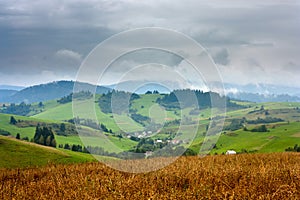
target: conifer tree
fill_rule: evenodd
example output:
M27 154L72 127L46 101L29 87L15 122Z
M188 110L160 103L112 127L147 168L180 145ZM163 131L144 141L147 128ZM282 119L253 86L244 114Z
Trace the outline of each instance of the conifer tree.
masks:
M17 121L12 115L10 119L10 124L11 124L15 125L17 122Z
M45 141L46 146L50 146L51 144L51 136L48 136L46 139L46 143Z
M43 136L44 135L41 135L38 141L38 144L45 145L45 140Z

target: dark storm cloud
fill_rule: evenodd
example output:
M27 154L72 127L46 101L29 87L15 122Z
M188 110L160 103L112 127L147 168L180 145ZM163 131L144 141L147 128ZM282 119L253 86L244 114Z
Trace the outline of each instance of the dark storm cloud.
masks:
M29 73L37 73L43 70L50 70L62 73L67 72L70 70L75 69L75 74L82 61L66 54L65 55L56 53L64 49L75 53L81 55L81 59L86 55L100 42L105 39L110 35L109 31L102 29L97 30L88 28L84 30L76 29L21 29L1 29L0 32L6 37L1 37L0 42L1 43L0 47L1 73L11 74L12 72ZM85 34L85 38L81 36Z

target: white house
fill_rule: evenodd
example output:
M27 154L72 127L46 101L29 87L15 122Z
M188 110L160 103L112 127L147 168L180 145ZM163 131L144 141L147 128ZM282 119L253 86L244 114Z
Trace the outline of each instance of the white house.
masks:
M226 153L226 155L235 155L236 153L236 151L232 150L227 150Z

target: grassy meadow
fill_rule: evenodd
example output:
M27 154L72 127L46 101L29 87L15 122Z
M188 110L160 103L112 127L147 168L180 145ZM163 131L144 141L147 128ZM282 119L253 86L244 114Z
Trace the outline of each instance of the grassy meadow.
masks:
M245 106L245 108L237 109L229 109L226 115L225 126L230 124L230 120L246 118L248 120L254 120L259 118L274 117L284 119L284 122L280 122L267 124L268 132L264 133L245 131L241 128L233 131L223 131L216 144L216 148L211 151L211 154L220 154L231 148L239 153L245 151L252 152L283 152L287 148L296 144L300 144L300 137L296 137L300 130L300 112L294 108L300 107L300 103L285 102L279 103L260 103L233 101L238 104ZM153 139L160 139L166 137L165 132L173 132L178 130L178 125L170 125L164 128L164 124L177 119L182 119L183 124L181 124L180 133L176 135L176 139L191 141L193 142L188 144L183 144L183 146L188 147L198 152L205 137L206 127L210 124L211 112L209 108L199 110L197 114L191 114L192 108L186 108L180 111L179 109L167 110L162 108L155 100L162 96L159 94L150 94L146 95L140 95L141 97L132 102L131 108L137 111L139 115L150 117L152 122L159 124L163 129L158 133L153 135ZM61 135L56 135L57 144L70 144L83 145L82 141L92 146L100 146L109 152L117 152L130 150L138 143L125 137L120 139L109 134L105 136L97 131L87 127L82 127L81 131L88 132L93 132L100 136L84 136L80 138L76 135L63 136ZM73 118L72 107L72 102L61 104L54 100L42 103L45 104L38 114L34 112L28 114L31 116L14 116L18 119L44 122L51 123L62 123ZM123 131L128 132L141 132L145 128L139 123L130 118L129 114L114 114L102 112L95 101L95 110L98 122L103 124L109 129L116 133ZM23 137L33 138L35 127L28 127L22 128L9 124L9 119L11 115L4 114L0 114L0 129L8 131L15 137L18 132ZM260 124L246 125L249 130ZM82 102L82 107L78 108L84 110L86 102ZM264 106L264 112L258 111ZM88 118L90 113L86 112L86 118ZM113 144L117 147L113 149L111 144ZM268 111L268 116L264 113Z

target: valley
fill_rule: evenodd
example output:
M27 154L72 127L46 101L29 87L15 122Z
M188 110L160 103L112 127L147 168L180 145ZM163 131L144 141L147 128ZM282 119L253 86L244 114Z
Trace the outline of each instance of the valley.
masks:
M210 154L223 154L228 150L233 150L239 153L260 153L283 152L300 143L299 137L295 137L300 131L300 103L294 102L273 102L259 103L231 100L227 102L227 113L222 113L218 107L212 108L205 106L192 105L188 102L182 109L176 105L177 100L171 99L165 94L148 92L144 94L140 94L131 100L127 112L120 105L116 113L106 109L110 105L99 102L109 102L109 99L103 100L111 93L105 95L97 94L93 97L89 93L81 93L81 99L77 100L80 116L73 116L72 103L72 96L65 96L61 98L47 101L29 104L14 104L2 106L2 115L0 112L0 134L15 137L19 134L20 138L32 142L37 125L51 127L55 136L56 148L60 151L69 151L73 149L73 153L83 153L126 159L130 158L130 152L137 153L139 159L147 152L153 152L150 156L173 156L180 152L186 155L197 155L201 153ZM120 99L129 97L133 94L116 92ZM21 108L26 111L24 116L4 112L19 112ZM207 135L209 129L217 130L221 127L221 131L212 135ZM87 111L86 106L91 103L90 98L94 98L92 109ZM16 118L16 124L10 124L10 117ZM189 96L190 91L179 91ZM97 121L93 120L92 115L96 116ZM161 104L163 98L166 102ZM82 97L88 95L86 99Z

